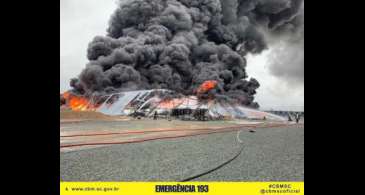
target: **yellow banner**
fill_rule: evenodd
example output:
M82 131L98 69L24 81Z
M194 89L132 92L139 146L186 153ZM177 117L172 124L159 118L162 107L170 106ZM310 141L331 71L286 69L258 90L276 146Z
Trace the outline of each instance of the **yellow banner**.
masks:
M184 195L189 194L225 195L261 195L265 194L270 195L304 195L304 182L61 182L61 195L133 195L180 194Z

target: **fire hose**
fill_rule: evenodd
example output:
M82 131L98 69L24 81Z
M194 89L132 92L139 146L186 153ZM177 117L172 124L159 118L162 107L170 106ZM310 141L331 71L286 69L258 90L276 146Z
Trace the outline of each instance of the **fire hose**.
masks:
M247 129L251 132L256 132L252 128L268 128L286 126L299 126L295 124L289 125L291 124L272 124L270 125L261 126L259 125L242 125L234 127L234 129L226 130L227 126L223 131L222 128L218 129L213 129L213 131L203 132L205 133L200 133L185 135L175 136L157 137L145 139L120 142L102 143L86 143L69 145L61 146L61 148L81 146L101 145L124 144L133 143L137 143L162 139L170 139L186 137L200 135L205 135L209 134L227 132L231 132L236 131L240 132L243 130L238 130L237 128L247 127L252 129ZM190 181L211 173L225 166L233 161L240 156L243 151L244 147L243 142L239 138L239 132L237 135L237 142L241 144L239 151L231 158L225 161L217 166L213 168L198 174L181 180L180 182L185 182ZM101 134L93 134L79 135L61 136L64 137L87 136L107 135L122 134L134 134L154 132L180 131L182 130L156 130L154 131L138 131L132 132ZM206 129L198 129L201 130L208 130Z
M187 131L206 131L202 133L194 133L186 135L170 136L161 136L143 139L127 141L115 142L108 142L86 143L82 143L65 145L61 145L60 148L78 147L83 146L107 145L117 145L135 143L139 143L143 142L150 141L165 139L171 139L187 137L200 135L204 135L216 133L230 132L234 131L238 131L237 128L270 128L275 127L288 126L288 124L273 124L269 125L262 126L258 125L244 125L227 127L211 129L190 129L186 130L176 129L163 130L143 131L124 132L116 133L84 134L76 135L60 136L63 137L73 137L90 136L94 136L117 135L122 135L141 134L150 133L163 132L167 132L180 131L178 132Z
M86 146L105 145L118 145L134 143L139 143L149 141L159 140L164 139L171 139L187 137L195 136L200 135L204 135L216 133L225 132L238 131L236 130L224 130L222 131L216 131L200 133L196 133L192 134L175 136L154 137L150 138L135 140L128 141L114 142L107 142L89 143L84 143L65 145L59 147L64 148L73 147Z
M238 157L242 152L244 148L243 143L239 138L239 133L237 135L237 140L241 145L241 146L238 152L231 158L217 166L213 168L196 175L192 176L182 180L180 181L183 182L190 181L203 176L213 172L221 168L230 163ZM295 125L287 125L290 126L298 126L294 124ZM252 130L251 130L248 132L256 132ZM238 131L240 132L242 131Z
M61 138L74 137L93 136L115 135L122 135L141 134L150 133L165 132L184 131L203 131L216 130L220 130L232 128L268 128L286 126L290 126L290 124L272 124L264 126L254 125L242 125L230 126L218 128L213 128L207 129L207 128L187 129L171 129L151 130L146 131L140 130L136 130L124 132L103 133L85 134L80 134L68 135L60 136Z
M208 174L217 170L223 167L231 162L237 158L242 152L244 148L242 143L240 144L242 144L239 151L238 151L236 155L235 155L230 159L224 162L216 167L213 168L199 174L189 177L185 179L181 180L181 182L191 181L192 180Z

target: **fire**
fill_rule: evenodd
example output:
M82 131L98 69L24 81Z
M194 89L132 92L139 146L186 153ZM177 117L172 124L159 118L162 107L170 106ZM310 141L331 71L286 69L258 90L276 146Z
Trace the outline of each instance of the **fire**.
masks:
M208 80L201 84L197 90L197 94L202 94L207 92L213 89L217 86L217 81L213 80Z
M181 104L185 101L184 100L183 98L179 99L180 98L175 98L173 99L165 100L160 102L158 106L159 108L168 109L172 109Z
M88 100L87 98L79 96L74 95L68 92L64 92L66 93L63 93L63 97L65 98L68 103L68 106L74 111L95 111L97 107Z
M196 105L197 103L197 98L196 100L195 96L190 96L188 97L176 98L164 100L158 103L158 108L163 109L173 109L181 105L183 105L183 107L187 107Z

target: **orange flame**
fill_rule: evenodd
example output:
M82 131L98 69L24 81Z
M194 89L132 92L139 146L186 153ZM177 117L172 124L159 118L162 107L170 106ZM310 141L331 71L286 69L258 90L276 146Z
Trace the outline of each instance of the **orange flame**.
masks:
M98 106L93 105L87 98L79 96L74 95L68 92L64 92L66 93L63 93L63 97L65 98L68 103L68 106L74 111L95 111L97 107Z
M187 106L196 104L197 99L193 99L195 98L191 96L189 97L176 98L170 99L166 99L158 103L158 108L165 109L173 109L181 105Z
M210 90L214 89L217 85L218 82L214 80L209 80L207 81L206 81L200 85L200 86L197 90L197 94L202 94L208 92Z
M172 109L184 102L184 99L183 98L179 99L180 98L176 98L172 99L166 100L160 102L158 106L159 108L166 109Z

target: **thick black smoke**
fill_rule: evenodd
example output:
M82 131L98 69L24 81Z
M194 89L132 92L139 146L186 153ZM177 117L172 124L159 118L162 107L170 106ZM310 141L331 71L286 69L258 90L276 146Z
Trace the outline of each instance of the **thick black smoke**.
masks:
M259 85L258 81L253 78L249 79L246 73L246 63L245 54L250 53L259 53L268 47L263 31L271 33L292 30L288 26L296 28L292 23L295 19L303 0L130 0L128 1L120 1L119 6L111 17L106 36L96 36L89 45L87 56L90 61L78 77L70 81L74 92L86 95L104 94L129 90L161 88L170 89L183 94L193 94L196 88L206 80L218 80L218 87L210 92L218 97L253 107L259 107L254 101L254 96Z

